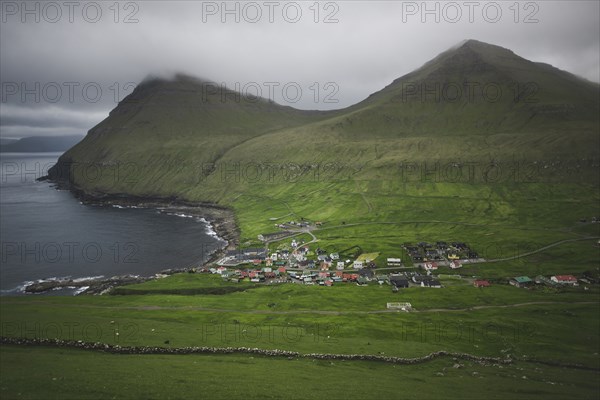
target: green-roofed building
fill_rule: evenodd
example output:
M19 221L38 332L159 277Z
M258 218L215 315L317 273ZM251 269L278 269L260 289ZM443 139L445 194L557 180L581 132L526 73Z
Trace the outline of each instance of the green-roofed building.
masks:
M520 276L510 279L509 283L514 286L519 287L526 287L531 285L534 283L532 279L527 276Z

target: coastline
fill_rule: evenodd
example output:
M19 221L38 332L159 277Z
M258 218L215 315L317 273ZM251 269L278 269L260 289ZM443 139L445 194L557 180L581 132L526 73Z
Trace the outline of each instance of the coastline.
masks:
M189 216L203 219L216 238L223 241L223 245L214 250L207 259L194 265L163 270L158 272L153 276L146 277L126 275L117 277L105 278L87 279L77 286L86 286L87 288L77 294L104 294L114 287L124 285L144 282L151 279L155 279L160 275L168 275L181 272L191 272L197 269L206 268L216 261L224 256L227 251L238 247L240 235L233 210L216 204L204 202L193 202L175 197L141 196L128 195L124 193L114 194L98 193L90 194L63 181L55 181L46 176L37 180L51 182L54 188L60 190L67 190L83 204L92 206L151 209L175 216ZM24 293L44 293L51 290L65 288L73 286L73 280L57 279L41 282L32 283L24 288Z

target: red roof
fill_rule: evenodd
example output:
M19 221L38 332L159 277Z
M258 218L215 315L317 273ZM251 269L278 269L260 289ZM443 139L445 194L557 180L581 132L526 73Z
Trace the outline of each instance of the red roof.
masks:
M279 267L278 270L280 273L284 273L286 272L286 268L284 267Z
M474 282L474 286L479 287L489 287L490 285L489 281L485 280L475 280Z
M576 282L577 280L577 278L572 275L556 275L555 278L559 281L567 281Z

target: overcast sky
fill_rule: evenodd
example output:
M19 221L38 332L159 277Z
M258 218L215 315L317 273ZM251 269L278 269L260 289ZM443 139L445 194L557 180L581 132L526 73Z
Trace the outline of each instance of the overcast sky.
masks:
M148 75L167 75L179 72L208 79L253 93L260 89L263 97L271 97L277 102L304 109L327 109L347 107L378 91L395 79L417 68L441 52L468 38L503 46L528 59L548 63L596 82L600 81L600 10L598 1L520 1L515 8L515 1L429 2L423 7L422 2L392 1L364 1L230 2L224 8L221 2L166 1L98 2L61 2L2 1L0 33L0 78L2 85L0 136L4 138L40 135L83 134L103 119L134 86Z

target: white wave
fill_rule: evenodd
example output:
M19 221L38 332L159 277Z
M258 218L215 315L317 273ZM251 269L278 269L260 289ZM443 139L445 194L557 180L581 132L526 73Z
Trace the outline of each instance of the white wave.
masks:
M100 279L104 278L104 275L98 275L100 276L95 276L85 277L73 279L73 282L80 282L88 280L93 280Z
M74 292L73 295L75 296L80 294L90 288L88 287L90 286L83 286L81 287Z
M177 217L188 218L194 218L194 216L192 215L187 214L183 213L171 212L167 212L166 215L177 216Z

